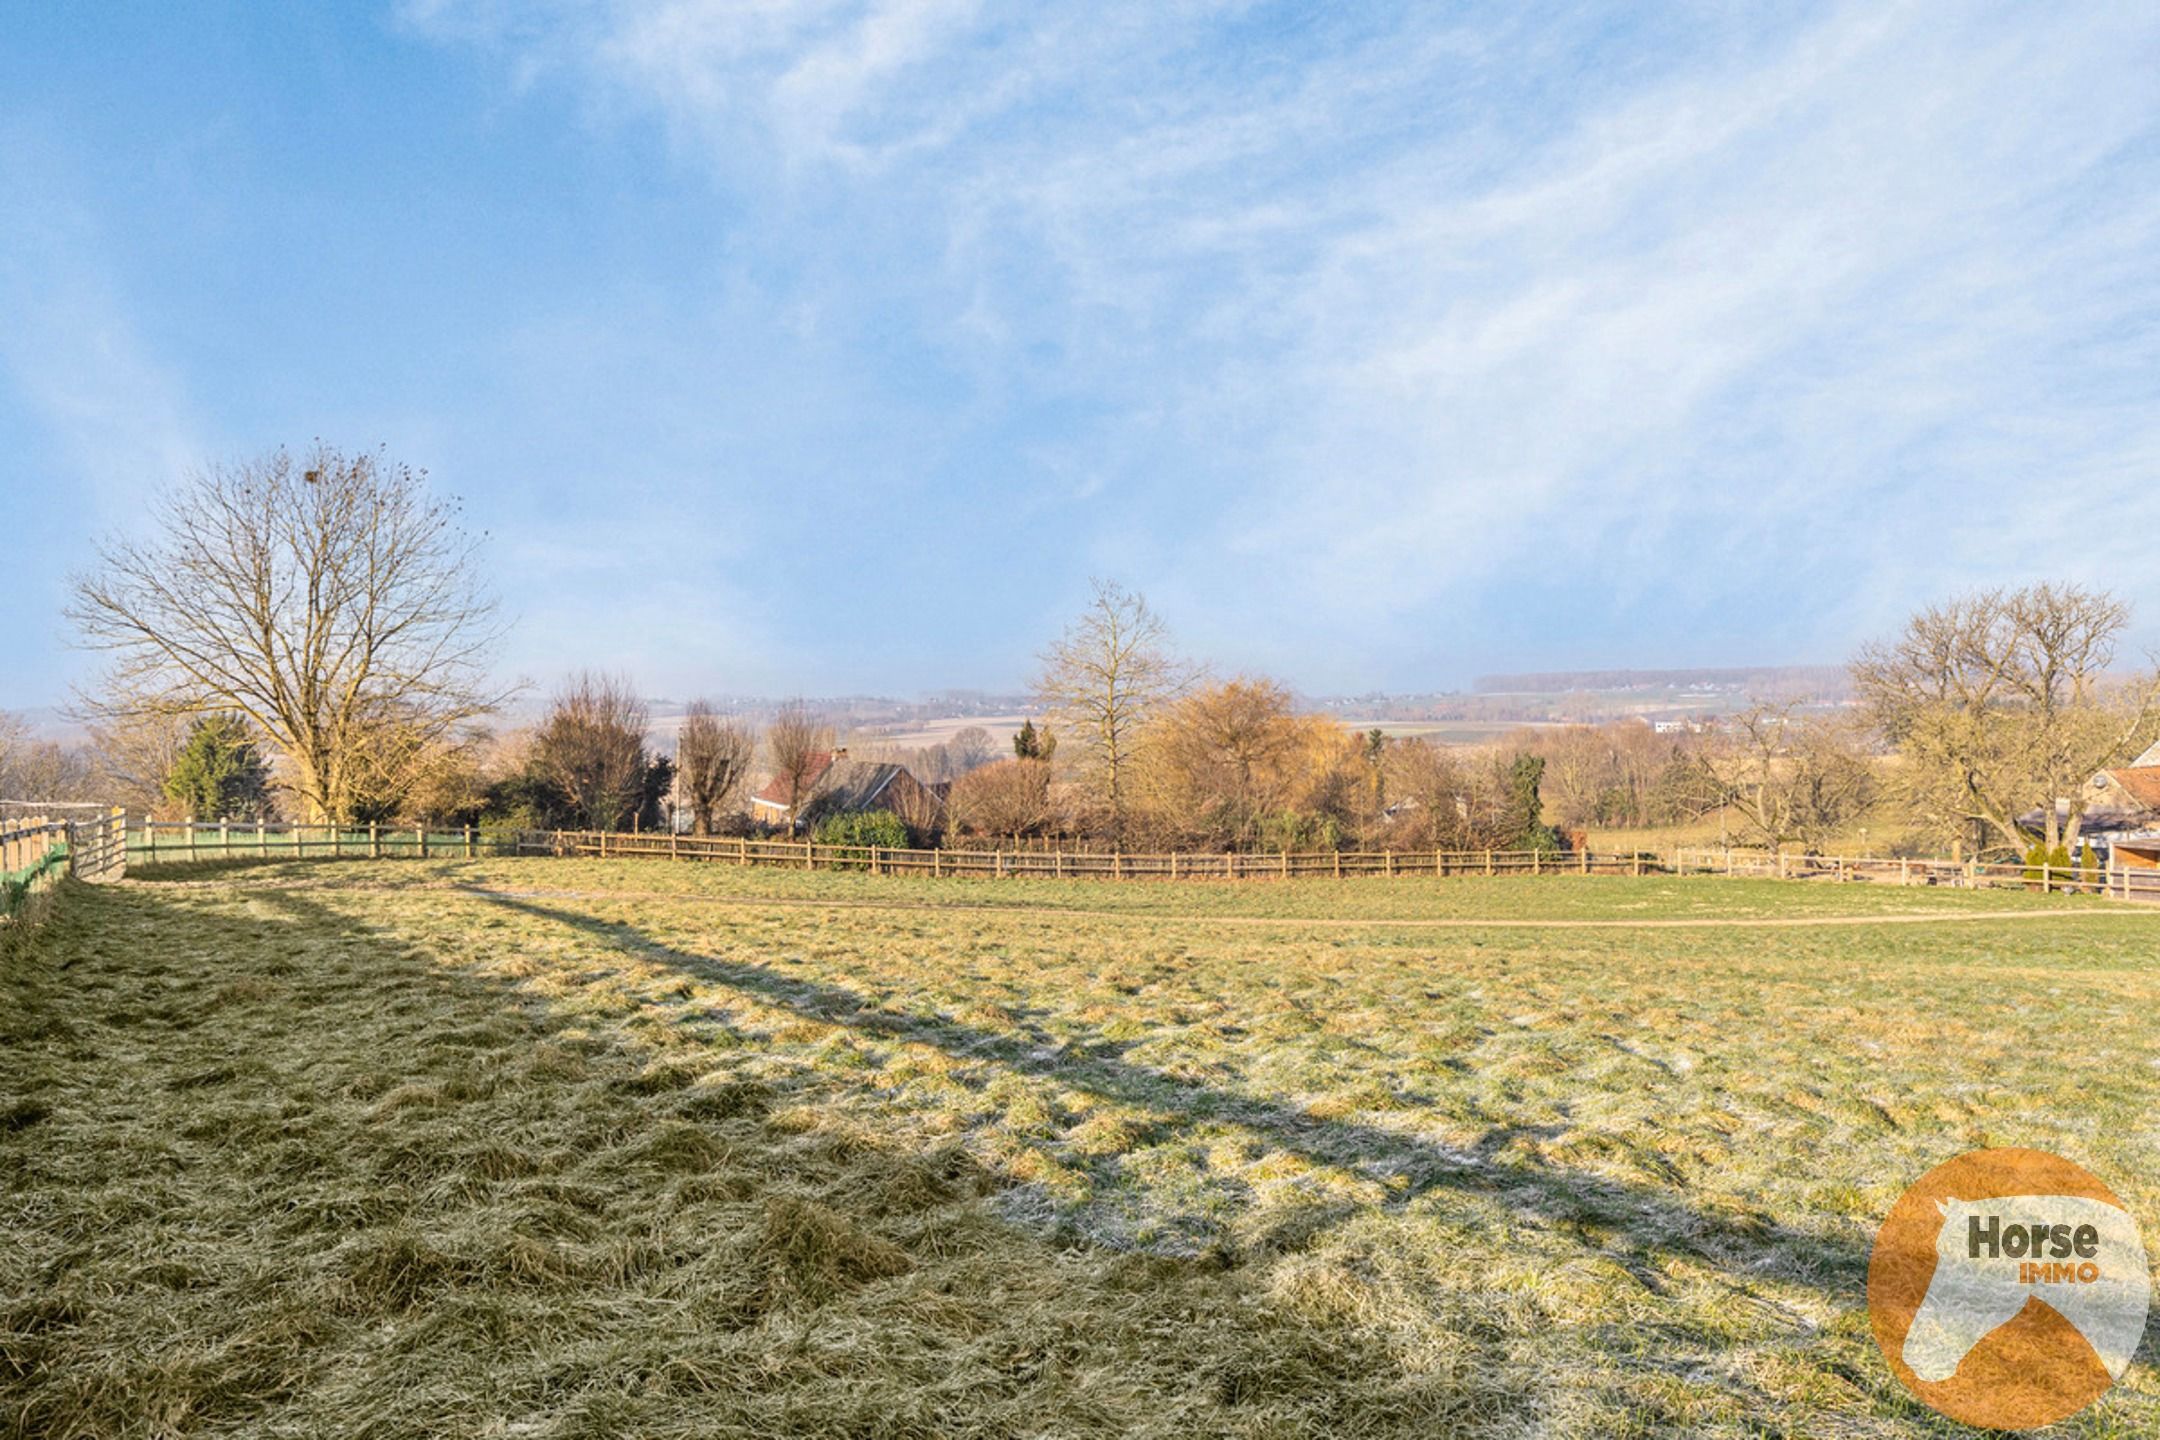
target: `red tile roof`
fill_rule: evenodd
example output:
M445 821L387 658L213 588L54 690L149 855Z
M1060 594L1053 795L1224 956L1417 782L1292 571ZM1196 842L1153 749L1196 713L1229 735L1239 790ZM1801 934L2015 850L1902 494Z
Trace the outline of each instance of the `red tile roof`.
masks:
M2118 786L2136 802L2152 810L2160 811L2160 765L2117 769L2110 773Z
M791 797L789 778L785 775L776 775L762 788L755 793L753 799L784 809L789 805ZM806 795L814 791L835 758L831 752L814 752L810 757L800 792Z

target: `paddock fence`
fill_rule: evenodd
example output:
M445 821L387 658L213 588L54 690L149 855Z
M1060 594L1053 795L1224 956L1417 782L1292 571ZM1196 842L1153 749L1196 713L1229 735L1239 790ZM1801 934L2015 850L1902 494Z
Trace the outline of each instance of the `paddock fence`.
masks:
M515 835L469 828L448 829L413 826L303 824L283 822L176 822L145 819L134 823L126 834L127 855L136 866L232 859L376 859L477 858L527 853L518 849Z
M1806 882L2047 891L2160 903L2160 871L1987 864L1953 860L1771 854L1736 850L1610 851L1445 850L1136 852L1064 849L1033 842L1010 848L900 848L743 837L705 837L660 832L528 831L259 823L144 822L127 830L126 854L138 866L220 859L471 859L510 856L665 859L811 871L825 870L944 877L1140 880L1248 880L1304 878L1613 875L1725 876Z
M92 880L117 879L125 873L126 852L124 812L110 807L17 801L0 801L0 925L14 930L28 925L41 912L45 898L70 874Z

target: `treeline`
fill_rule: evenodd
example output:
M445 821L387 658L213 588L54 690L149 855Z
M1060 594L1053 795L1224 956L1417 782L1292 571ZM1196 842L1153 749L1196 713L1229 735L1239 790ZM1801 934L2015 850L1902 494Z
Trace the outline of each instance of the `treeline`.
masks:
M2160 676L2115 667L2131 608L2109 592L2058 584L1982 590L1921 612L1850 667L1857 706L1827 715L1756 703L1704 733L1663 737L1636 723L1528 731L1475 751L1344 726L1298 710L1285 686L1262 676L1217 677L1173 648L1166 625L1137 593L1099 582L1083 612L1045 648L1032 690L1042 708L1006 754L978 728L909 752L865 745L855 757L904 763L918 780L888 817L822 819L927 843L1055 838L1145 848L1551 848L1586 827L1652 828L1719 812L1740 843L1819 848L1874 807L1889 806L1908 847L2054 856L2077 848L2097 793L2091 777L2160 739ZM110 544L75 586L68 612L82 642L111 658L109 673L82 701L94 729L88 747L54 747L0 725L0 797L107 800L167 816L417 821L526 827L727 829L755 824L745 798L760 783L789 828L813 822L834 773L835 726L799 704L750 723L694 704L669 749L654 739L648 709L629 678L579 673L552 696L540 724L505 734L491 727L515 691L492 678L499 626L475 542L421 473L383 457L319 447L302 459L283 452L189 476L152 507L148 540Z

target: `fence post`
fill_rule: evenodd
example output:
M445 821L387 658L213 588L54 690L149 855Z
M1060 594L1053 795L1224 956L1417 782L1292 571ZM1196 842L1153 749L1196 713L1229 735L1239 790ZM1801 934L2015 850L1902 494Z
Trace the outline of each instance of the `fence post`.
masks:
M881 874L880 857L880 847L873 844L870 848L870 872L874 875Z
M1383 853L1383 872L1385 876L1392 877L1394 873L1393 854L1392 849L1385 849Z
M476 842L475 829L471 824L464 827L464 849L465 857L469 859L476 857Z
M942 876L942 847L932 850L933 860L933 875L935 879Z
M1178 877L1178 853L1174 849L1170 854L1169 860L1170 868L1170 878L1175 879Z
M2052 864L2044 861L2042 866L2043 876L2043 894L2051 894L2053 889L2052 874Z

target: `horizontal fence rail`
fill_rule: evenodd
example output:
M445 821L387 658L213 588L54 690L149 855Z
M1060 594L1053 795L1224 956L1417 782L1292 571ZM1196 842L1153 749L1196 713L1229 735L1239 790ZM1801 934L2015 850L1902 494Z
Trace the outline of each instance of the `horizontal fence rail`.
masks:
M719 837L656 832L518 831L270 822L189 823L144 821L126 830L125 855L137 866L225 858L477 858L528 855L600 858L664 858L807 870L852 870L880 874L1002 878L1217 879L1583 875L1683 875L2081 893L2160 903L2160 870L1992 864L1955 860L1825 856L1731 850L1615 851L1450 850L1134 852L1061 849L1035 841L1012 848L898 848L735 836Z
M668 858L799 869L851 869L874 873L943 876L1139 879L1233 879L1377 876L1432 876L1655 873L1655 858L1647 854L1515 851L1398 851L1146 852L952 848L916 849L733 837L552 831L519 833L515 853L606 858Z
M118 878L124 871L126 855L124 813L118 810L83 806L52 807L58 814L37 813L21 802L9 802L0 823L0 925L17 928L34 918L40 901L68 874L95 880Z
M132 827L126 836L127 855L138 865L230 858L472 858L516 854L515 837L474 828L446 829L373 825L315 825L280 822L165 822L145 820Z

